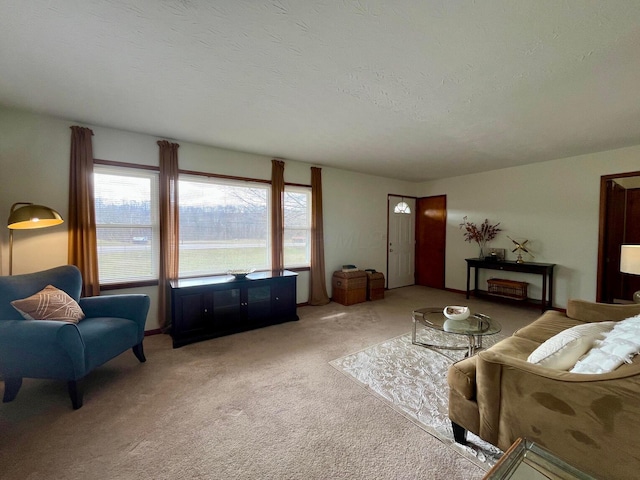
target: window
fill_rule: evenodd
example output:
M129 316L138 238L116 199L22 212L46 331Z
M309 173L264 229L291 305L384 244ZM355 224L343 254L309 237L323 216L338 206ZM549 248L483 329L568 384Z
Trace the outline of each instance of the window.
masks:
M95 204L99 275L101 285L154 280L158 278L159 245L158 212L158 172L152 170L102 165L94 165Z
M266 182L221 178L195 174L181 174L178 187L180 241L179 246L179 277L187 277L225 273L229 270L253 268L263 270L271 268L270 199L271 185ZM159 261L159 233L158 170L145 167L115 165L100 161L94 167L95 197L100 285L142 282L157 280ZM303 268L310 266L311 198L311 187L286 185L284 197L284 260L286 268Z
M283 204L284 208L284 261L285 267L291 268L300 267L308 267L310 264L310 244L311 222L311 189L308 187L290 186L285 186L285 191Z
M406 202L402 201L396 205L394 209L394 213L405 214L411 214L411 210L409 206Z
M270 185L265 183L225 179L186 174L180 176L178 190L179 200L180 232L179 273L182 277L223 273L231 269L243 269L247 268L270 269L269 215Z

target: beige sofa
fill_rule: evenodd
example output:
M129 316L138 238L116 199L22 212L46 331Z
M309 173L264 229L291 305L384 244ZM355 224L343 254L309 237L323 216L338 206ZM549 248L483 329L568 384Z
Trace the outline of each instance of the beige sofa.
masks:
M548 449L562 459L597 478L614 479L640 478L640 354L634 357L633 363L623 365L612 372L599 374L582 374L552 369L527 362L528 356L547 339L568 328L585 323L611 320L618 321L640 314L640 304L622 305L601 304L570 299L566 314L556 311L547 311L540 318L484 351L456 363L448 370L449 396L449 415L458 443L465 443L467 430L504 451L520 437L525 437Z

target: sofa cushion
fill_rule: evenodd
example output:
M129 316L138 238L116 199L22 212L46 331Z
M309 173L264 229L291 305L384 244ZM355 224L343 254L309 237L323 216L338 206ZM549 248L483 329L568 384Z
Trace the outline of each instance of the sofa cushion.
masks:
M568 300L567 311L567 317L585 322L595 322L613 320L623 320L632 316L640 314L640 304L612 304L598 303L575 299Z
M574 366L580 357L590 350L597 340L603 339L606 333L613 329L616 322L594 322L579 325L569 328L555 335L547 340L531 353L527 359L528 362L540 365L549 368L564 370L568 370Z
M78 324L78 329L85 344L85 365L87 372L101 365L130 348L137 343L138 329L137 323L129 319L109 317L91 317Z
M530 324L516 331L513 335L531 340L541 344L555 335L568 328L585 323L575 319L570 319L560 312L552 310L547 310L542 316Z
M27 298L12 301L11 304L26 320L47 320L64 321L76 323L85 317L84 313L76 301L63 291L57 288L52 285L48 285L42 290Z
M513 358L525 361L530 354L539 346L539 343L526 338L511 336L497 343L488 349L490 351Z

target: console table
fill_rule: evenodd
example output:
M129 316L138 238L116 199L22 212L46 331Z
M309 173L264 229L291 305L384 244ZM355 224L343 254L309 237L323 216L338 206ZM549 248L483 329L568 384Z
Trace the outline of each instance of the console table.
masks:
M483 269L520 272L540 275L542 278L542 290L541 307L543 312L548 309L552 309L553 279L553 272L555 264L528 262L518 263L514 261L489 261L478 258L464 259L467 263L466 298L468 299L470 295L470 284L471 268L474 268L474 289L473 291L475 296L490 295L478 289L478 270Z
M298 319L296 312L296 273L286 270L277 272L255 272L239 280L227 275L175 280L170 282L171 319L172 323L171 332L174 348L198 341Z

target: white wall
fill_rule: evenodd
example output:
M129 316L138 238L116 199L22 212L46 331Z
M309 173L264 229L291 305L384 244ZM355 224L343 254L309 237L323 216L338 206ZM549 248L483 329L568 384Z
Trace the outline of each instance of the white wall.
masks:
M596 299L599 214L600 176L640 170L640 146L626 148L471 175L423 183L418 189L419 196L447 194L446 288L465 290L466 274L465 258L477 257L478 245L466 243L459 225L465 215L478 224L487 218L492 222L500 222L503 231L489 246L509 249L507 259L515 260L516 254L511 252L513 245L506 235L516 239L528 239L535 257L533 261L556 264L554 306L565 307L569 298ZM532 298L541 298L540 277L514 274L510 272L507 278L522 279L530 282L529 293ZM489 271L478 283L486 290L486 277L497 276L495 271Z
M17 201L40 203L57 209L64 218L68 218L68 185L71 127L76 122L0 107L0 215L8 215L11 204ZM331 296L331 274L344 263L353 263L362 268L373 268L386 274L386 217L388 192L412 196L415 184L323 167L323 196L327 289ZM271 157L204 146L162 137L179 143L179 162L182 169L269 180L271 174ZM14 274L32 272L67 263L67 232L64 224L53 228L15 233L14 254ZM157 137L86 124L92 129L94 158L149 165L158 165ZM310 164L285 160L285 182L310 184ZM147 329L157 328L157 287L110 291L104 293L146 293L150 295L152 307L147 322ZM8 229L0 228L0 273L8 275ZM308 272L300 272L297 283L299 304L308 300Z
M537 262L556 263L554 306L565 307L568 298L595 299L596 289L599 200L600 176L640 170L640 146L627 148L418 184L398 181L323 167L323 183L326 277L329 295L332 272L345 263L352 263L362 268L373 268L386 274L387 195L391 193L410 196L447 195L448 218L446 258L446 288L465 290L466 270L464 258L476 257L477 245L465 243L459 226L464 215L478 224L486 218L500 223L504 230L490 246L510 249L512 245L505 235L519 239L528 238ZM11 204L17 201L40 203L56 209L66 218L68 214L68 171L70 147L70 126L79 123L0 107L0 215L8 215ZM271 176L271 157L232 151L174 140L180 143L179 159L182 169L267 179ZM14 270L16 274L36 271L67 263L67 232L64 224L47 229L15 232ZM157 137L88 125L94 132L93 145L95 158L151 165L158 164ZM286 160L285 181L310 184L310 164ZM146 329L157 328L157 288L137 288L124 291L148 293L152 298L152 307ZM8 229L0 228L0 274L8 275ZM308 273L302 272L298 278L298 303L308 299ZM522 278L530 282L530 295L540 298L539 278L509 274L510 278Z
M371 268L384 273L386 277L387 239L387 194L394 193L410 196L414 193L415 185L392 180L333 169L323 169L323 195L325 246L325 260L328 286L330 286L332 271L339 270L343 264L353 264L362 269Z
M3 275L8 275L8 244L9 232L5 223L14 202L29 202L46 205L57 210L66 219L68 215L68 196L70 141L70 123L49 118L0 108L0 213L2 220L0 227L0 237L2 242L0 270ZM67 252L67 233L64 225L39 230L21 231L14 232L14 273L30 272L53 267L66 262Z

